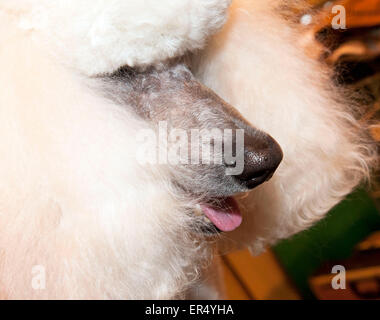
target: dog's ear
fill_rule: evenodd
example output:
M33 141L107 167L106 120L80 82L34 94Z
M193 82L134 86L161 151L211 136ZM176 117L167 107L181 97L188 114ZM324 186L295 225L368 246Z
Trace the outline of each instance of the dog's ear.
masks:
M340 95L331 83L329 74L322 65L306 57L302 48L294 45L300 33L291 29L277 14L266 7L238 0L234 4L229 21L221 33L213 39L208 48L199 58L195 73L202 81L239 110L243 116L255 126L273 136L283 149L284 159L277 172L270 181L252 191L248 197L241 200L241 205L245 208L246 222L233 236L251 245L256 253L265 246L309 227L324 216L329 210L355 188L366 176L375 156L371 143L366 139L366 125L355 120L348 104L340 102Z
M63 61L87 75L95 75L113 72L122 66L139 67L152 66L173 57L180 56L189 51L201 48L209 36L217 31L226 22L226 12L231 0L149 0L145 1L137 0L23 0L19 1L9 0L3 0L0 4L0 10L10 12L20 19L20 26L38 33L46 39L47 43L57 45L54 49L64 54ZM77 48L70 51L66 48Z

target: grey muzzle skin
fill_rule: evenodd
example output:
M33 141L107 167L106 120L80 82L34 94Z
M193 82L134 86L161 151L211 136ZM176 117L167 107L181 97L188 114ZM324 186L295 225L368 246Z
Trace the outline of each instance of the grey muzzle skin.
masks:
M107 95L133 109L134 113L158 128L160 122L165 121L169 130L173 128L184 130L191 136L192 130L197 129L202 133L218 129L223 133L227 128L231 134L227 139L225 134L219 138L214 136L209 140L212 151L217 144L222 146L222 161L218 163L210 163L201 159L196 165L189 159L188 163L176 165L171 171L173 183L190 195L209 198L218 197L226 197L252 189L270 179L279 165L283 156L281 148L271 136L255 128L250 124L230 105L196 79L186 64L181 61L173 61L158 68L152 68L141 71L137 71L129 68L124 68L105 79ZM226 160L224 156L226 150L232 148L232 159ZM189 149L201 148L202 143L198 146L193 146L189 137ZM243 138L243 144L239 149L238 132ZM240 163L241 170L233 170Z

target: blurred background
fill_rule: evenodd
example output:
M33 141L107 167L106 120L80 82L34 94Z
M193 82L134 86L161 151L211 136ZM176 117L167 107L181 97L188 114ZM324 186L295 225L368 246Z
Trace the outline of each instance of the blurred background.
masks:
M230 299L380 299L380 189L375 178L372 187L356 191L329 213L325 219L311 229L280 243L260 256L252 257L248 251L235 252L222 257L227 295ZM300 39L308 54L327 63L333 71L333 80L340 85L346 87L351 92L357 92L358 99L363 106L362 115L377 124L380 118L380 0L350 0L342 1L308 0L310 7L304 6L303 2L289 1L291 7L283 11L296 23L300 24L302 30ZM331 280L338 274L331 274L334 265L343 265L346 272L346 289L332 289ZM331 21L338 13L332 14L332 7L340 4L346 9L346 29L332 29ZM370 132L376 140L380 142L380 130L375 128Z

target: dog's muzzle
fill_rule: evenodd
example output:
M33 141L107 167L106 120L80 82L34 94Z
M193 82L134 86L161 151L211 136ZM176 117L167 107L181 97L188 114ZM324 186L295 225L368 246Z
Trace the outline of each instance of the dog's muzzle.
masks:
M168 128L180 129L190 136L194 129L200 130L200 138L204 138L202 132L216 129L222 131L230 130L231 136L223 135L213 136L208 141L214 152L221 155L220 162L206 162L201 158L198 163L187 162L174 165L168 165L173 185L178 188L179 192L192 200L196 199L199 204L194 210L201 218L203 224L205 216L212 224L213 228L222 231L230 231L236 229L241 223L241 215L239 207L233 196L253 189L271 178L282 160L283 155L280 147L271 136L257 129L242 117L235 109L216 94L197 80L183 61L174 61L159 68L153 68L142 71L127 69L122 70L113 76L111 83L116 89L118 101L123 100L141 117L157 128L164 121ZM202 154L203 142L195 146L192 139L188 140L188 149ZM227 157L226 149L231 151ZM222 147L215 151L216 146ZM206 228L211 225L206 223Z

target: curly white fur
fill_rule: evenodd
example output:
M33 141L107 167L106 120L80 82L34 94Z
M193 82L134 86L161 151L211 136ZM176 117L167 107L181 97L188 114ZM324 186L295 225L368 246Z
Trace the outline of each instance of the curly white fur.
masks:
M121 106L94 94L93 83L85 75L111 72L123 65L148 65L202 46L207 36L222 24L227 1L190 1L167 1L171 6L155 6L151 0L142 13L138 10L131 15L121 13L140 7L139 1L113 1L109 9L96 11L109 1L96 1L97 5L87 6L90 1L0 0L0 154L0 298L168 298L181 297L198 276L211 254L212 247L192 237L188 229L188 217L181 209L186 206L170 188L166 168L140 167L132 150L136 150L135 132L149 126ZM249 121L275 138L284 150L284 161L271 181L254 190L249 197L240 201L245 208L245 221L242 227L228 237L235 243L249 244L256 253L265 246L308 227L320 219L367 175L373 154L358 125L334 88L329 86L328 74L321 65L311 60L295 45L296 31L290 27L261 0L252 1L236 0L230 12L232 17L221 33L214 37L204 52L198 53L195 68L198 78L237 108ZM44 31L38 31L34 19L26 21L21 11L37 18L35 3L46 6L48 2L53 12L43 20L56 40L48 42ZM46 268L46 290L36 290L32 288L33 268L37 264ZM146 31L140 33L140 24L123 29L131 16L138 21L147 21ZM141 37L145 38L143 48L131 44ZM77 11L89 18L82 24ZM57 46L64 49L61 53L50 54ZM67 66L80 70L80 76ZM100 11L102 19L94 19ZM162 32L162 39L155 32Z
M65 53L65 58L70 60L67 64L88 75L94 75L102 73L111 73L123 65L138 67L150 66L192 50L198 49L203 47L208 36L218 30L226 22L226 13L230 0L150 0L144 1L102 0L1 0L0 6L21 17L19 25L27 30L37 31L45 36L50 45L55 44L59 50Z

